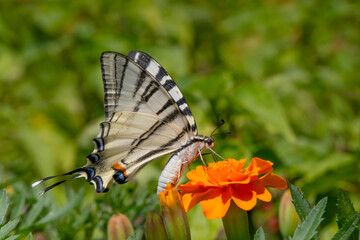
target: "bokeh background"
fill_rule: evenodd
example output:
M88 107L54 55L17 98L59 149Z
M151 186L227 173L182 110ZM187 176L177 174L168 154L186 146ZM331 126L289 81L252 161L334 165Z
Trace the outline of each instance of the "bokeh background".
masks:
M158 208L156 189L157 179L167 159L158 160L143 169L132 182L112 187L108 194L95 194L92 186L80 179L69 182L41 197L36 195L41 188L31 189L30 183L40 178L69 171L84 164L87 155L93 150L91 139L97 135L99 123L103 121L103 91L99 61L102 51L117 51L125 54L132 50L141 50L153 56L173 77L188 101L201 134L208 135L224 119L226 123L219 131L214 149L224 157L240 159L257 156L274 162L275 172L301 188L313 203L325 195L330 198L320 235L322 239L329 239L337 229L335 221L335 201L338 187L347 191L356 209L360 209L360 56L360 2L335 0L323 1L304 0L230 1L109 1L12 1L0 0L0 186L8 191L14 215L22 216L22 221L16 231L24 236L29 232L46 239L106 239L106 222L113 213L122 212L129 216L140 239L147 212ZM278 200L283 191L273 191L274 204L259 204L251 214L253 229L262 225L269 239L283 239L278 230L277 216ZM203 217L201 210L198 206L188 213L193 239L221 239L222 220L209 221ZM53 210L57 215L47 215ZM45 221L36 221L46 216Z

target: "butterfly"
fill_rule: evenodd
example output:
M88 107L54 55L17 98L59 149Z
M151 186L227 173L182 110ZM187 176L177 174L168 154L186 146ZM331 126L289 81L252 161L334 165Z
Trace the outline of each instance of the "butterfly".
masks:
M49 190L70 179L85 177L87 181L95 186L95 191L99 193L106 192L113 182L120 184L125 183L148 163L162 156L173 153L164 168L159 178L157 192L163 191L168 183L177 184L184 169L194 160L199 157L204 149L211 149L214 145L214 138L198 135L197 127L194 118L186 101L180 90L164 68L154 59L146 53L138 51L132 51L126 56L116 52L103 52L100 59L104 91L105 122L100 123L100 129L97 137L93 139L94 149L92 153L87 156L87 162L84 166L63 174L44 178L32 184L32 188L47 180L61 176L72 175L72 177L58 182L44 189L40 194L43 194Z

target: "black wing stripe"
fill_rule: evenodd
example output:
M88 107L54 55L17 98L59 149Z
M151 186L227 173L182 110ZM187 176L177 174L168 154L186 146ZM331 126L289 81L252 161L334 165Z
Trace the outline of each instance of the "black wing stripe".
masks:
M186 132L184 130L173 139L168 142L169 143L164 144L158 148L149 152L145 154L141 157L136 160L136 162L140 162L150 157L155 154L160 152L165 151L168 149L166 148L170 146L179 140L180 138L184 136ZM184 145L183 147L178 150L178 151L182 149L188 145Z
M128 57L137 63L142 67L158 81L165 89L170 95L176 103L180 109L180 111L184 114L186 118L189 123L188 125L192 127L187 130L194 132L192 133L197 136L197 130L195 121L191 112L189 108L180 108L181 105L186 104L187 107L186 101L181 92L172 79L166 71L157 61L147 54L139 51L131 51L128 55Z
M133 111L136 112L139 110L141 104L148 102L151 97L155 92L159 90L159 88L156 82L153 81L148 84L141 96L141 102L140 100L134 108Z
M145 141L151 136L160 128L166 124L167 124L173 121L179 113L177 110L175 110L160 121L160 123L156 123L145 132L148 133L145 137L139 139L136 145L130 150L128 154L132 153L141 143Z
M187 104L186 101L184 97L183 97L176 101L177 105L180 106L184 104L188 105Z
M167 79L169 80L166 80L164 84L163 85L163 86L168 92L176 86L175 82L173 80Z
M133 98L135 97L138 91L142 85L145 79L146 75L146 71L144 70L142 70L140 76L137 80L136 88L133 94Z
M163 107L155 113L158 115L162 113L162 112L166 110L166 109L174 104L174 101L171 99L169 99L163 106Z
M128 58L126 58L125 63L124 63L122 71L121 76L120 82L118 81L117 74L118 71L116 67L117 67L117 61L114 62L115 68L115 79L117 84L119 84L119 87L116 88L116 93L117 95L114 108L115 107L118 105L118 101L121 95L121 91L123 87L123 84L128 63ZM116 58L120 55L114 55L116 56L115 59L116 61Z

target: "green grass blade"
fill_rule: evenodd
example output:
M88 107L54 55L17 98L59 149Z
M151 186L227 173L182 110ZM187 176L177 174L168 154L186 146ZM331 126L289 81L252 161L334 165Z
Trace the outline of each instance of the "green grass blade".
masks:
M317 232L317 228L323 219L322 216L324 214L326 205L327 203L327 198L323 198L310 212L307 216L304 222L299 226L297 228L295 231L293 239L296 240L307 240L313 238Z
M30 210L25 216L23 220L20 228L21 230L31 226L35 221L38 216L39 216L44 207L44 201L41 199L33 205Z
M25 198L26 197L17 195L16 201L15 202L12 208L10 219L14 219L20 216L22 213L24 209L25 205Z
M30 232L27 237L26 240L33 240L33 237L31 232Z
M259 228L256 232L254 236L254 240L265 240L265 234L262 228L263 227L259 227Z
M74 199L64 206L54 211L49 213L44 217L37 222L36 225L38 225L50 222L55 220L66 214L73 209L76 205L80 203L83 197L83 191L80 191Z
M7 211L7 210L9 206L8 198L4 189L3 188L0 192L0 226L4 222Z
M17 235L11 236L5 239L6 240L10 240L19 239L17 238L21 235L19 234Z
M18 218L19 219L15 219L8 222L0 228L0 239L4 239L17 225L19 223L20 219Z
M332 239L333 240L337 240L350 239L350 237L352 237L353 232L356 230L358 223L360 219L360 214L358 213L356 213L345 222L340 230L336 233ZM353 239L359 239L359 235L357 232L357 236L353 236L352 240Z

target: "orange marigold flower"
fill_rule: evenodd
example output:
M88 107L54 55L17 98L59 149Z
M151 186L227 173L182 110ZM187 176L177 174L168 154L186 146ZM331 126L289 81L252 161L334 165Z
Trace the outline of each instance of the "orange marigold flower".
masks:
M184 206L186 211L188 211L199 202L207 219L214 219L224 217L229 208L232 199L239 208L247 211L252 209L256 204L258 199L266 202L270 202L272 197L266 187L271 187L281 189L287 188L287 184L284 179L273 173L272 162L263 160L259 158L253 158L249 166L244 169L245 159L238 161L234 159L230 159L209 164L209 167L199 166L194 170L190 171L186 175L190 182L177 186L181 193Z

